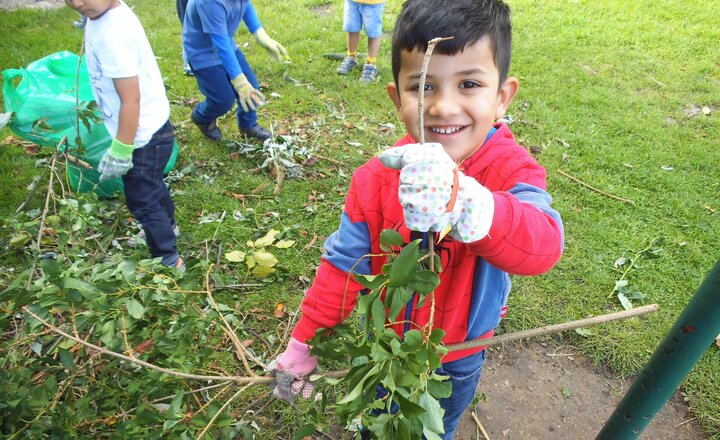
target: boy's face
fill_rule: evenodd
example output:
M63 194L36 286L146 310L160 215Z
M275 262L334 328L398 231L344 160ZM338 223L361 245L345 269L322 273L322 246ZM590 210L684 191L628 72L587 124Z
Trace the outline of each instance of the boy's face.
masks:
M448 154L457 161L467 158L481 146L495 121L503 117L518 88L517 78L509 78L499 87L499 73L494 61L489 39L483 38L474 44L465 47L464 51L451 55L433 55L428 66L423 104L425 141L442 143ZM401 52L401 66L398 77L399 84L389 83L388 92L397 109L399 118L414 139L419 142L418 105L418 88L424 53L418 50Z
M120 5L119 0L65 0L66 5L92 20L100 17L108 10Z

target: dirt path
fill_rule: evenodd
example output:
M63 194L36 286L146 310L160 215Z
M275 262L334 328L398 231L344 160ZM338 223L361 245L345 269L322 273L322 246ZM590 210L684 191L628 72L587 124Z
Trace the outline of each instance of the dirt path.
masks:
M480 401L476 407L476 414L492 440L593 440L632 382L624 383L609 373L596 368L572 347L550 343L526 342L490 349L478 390L487 396L487 401ZM676 395L662 410L639 438L646 440L703 440L703 436L680 396ZM461 422L454 440L469 440L484 439L468 410Z

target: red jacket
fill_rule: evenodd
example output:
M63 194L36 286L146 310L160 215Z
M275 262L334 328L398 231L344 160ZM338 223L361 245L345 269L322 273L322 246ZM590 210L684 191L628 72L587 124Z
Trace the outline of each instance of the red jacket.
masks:
M444 345L492 335L505 311L510 287L509 275L536 275L548 271L560 258L563 248L564 232L559 214L550 207L551 198L546 191L546 171L514 139L508 127L502 123L478 151L462 163L461 170L465 175L473 177L493 193L495 207L492 225L488 236L476 242L466 244L456 241L448 235L434 248L441 258L440 284L435 291L436 308L434 325L445 330ZM314 281L302 303L302 316L292 333L293 337L303 342L310 339L317 328L330 328L344 320L355 306L358 292L363 289L348 273L378 273L387 260L383 256L359 261L363 255L383 253L378 244L382 229L396 229L409 243L412 232L404 225L402 208L398 200L399 170L385 168L376 157L354 171L339 229L327 239L323 256ZM430 300L421 307L406 307L395 321L410 320L419 326L426 324L429 317ZM447 353L442 362L455 360L476 352L482 348ZM408 329L408 325L396 324L392 327L400 334ZM399 141L396 146L415 142L409 135ZM417 298L410 302L415 306Z

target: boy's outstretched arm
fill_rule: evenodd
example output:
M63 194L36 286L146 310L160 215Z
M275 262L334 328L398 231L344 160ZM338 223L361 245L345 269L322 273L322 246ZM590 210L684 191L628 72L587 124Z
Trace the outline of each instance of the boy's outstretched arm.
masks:
M98 170L101 174L99 179L101 182L122 176L132 168L132 156L135 148L134 139L139 125L140 105L140 93L139 80L137 76L112 79L120 101L120 106L118 118L118 130L115 137L112 141L110 148L104 154L98 166Z

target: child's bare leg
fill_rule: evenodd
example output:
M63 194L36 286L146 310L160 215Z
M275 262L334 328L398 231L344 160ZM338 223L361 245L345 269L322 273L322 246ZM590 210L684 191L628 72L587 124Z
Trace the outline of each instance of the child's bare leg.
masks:
M378 56L381 40L379 36L374 38L368 38L368 53L367 62L374 65L376 62L377 54Z
M360 33L358 32L347 32L347 54L345 58L337 69L336 72L342 75L346 75L352 71L357 65L357 51L359 43Z
M349 56L356 56L359 44L360 34L359 32L347 32L347 50Z

